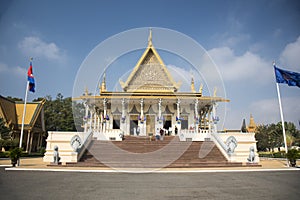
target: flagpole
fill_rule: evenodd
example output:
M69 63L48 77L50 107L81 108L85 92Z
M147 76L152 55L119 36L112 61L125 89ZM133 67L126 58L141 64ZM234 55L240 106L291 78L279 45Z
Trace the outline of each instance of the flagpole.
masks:
M21 131L20 135L19 148L22 148L23 132L24 132L24 124L26 112L27 97L28 93L29 81L27 81L26 86L25 98L24 105L22 120ZM20 166L20 158L18 161L18 166Z
M22 148L22 143L24 128L24 124L26 112L27 97L28 93L29 81L27 81L26 86L25 99L23 112L22 121L21 131L20 138L19 148Z
M287 146L286 136L285 129L283 114L281 101L281 97L279 88L279 84L277 83L276 82L277 90L278 97L280 112L282 124L283 135L285 148L285 153L287 154L288 151ZM289 167L289 163L287 158L287 167Z

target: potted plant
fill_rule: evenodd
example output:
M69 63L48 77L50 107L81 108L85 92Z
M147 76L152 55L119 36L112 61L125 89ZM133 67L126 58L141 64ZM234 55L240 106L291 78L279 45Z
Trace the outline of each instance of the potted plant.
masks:
M287 159L288 159L291 166L294 167L296 166L296 161L299 157L299 153L298 150L294 149L289 149L287 154L286 155Z
M13 149L9 152L9 158L10 156L12 166L15 167L18 161L21 156L22 152L22 148L17 147Z

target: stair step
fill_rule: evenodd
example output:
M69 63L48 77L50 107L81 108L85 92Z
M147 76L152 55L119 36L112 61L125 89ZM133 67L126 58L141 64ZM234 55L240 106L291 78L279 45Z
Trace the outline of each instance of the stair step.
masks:
M178 159L177 159L166 166L171 168L190 167L194 167L198 168L205 167L239 167L243 164L239 162L228 162L226 159L217 147L212 141L205 141L206 146L202 144L205 142L191 142L188 147L186 142L180 142L178 136L165 136L163 141L149 140L149 137L145 137L125 136L125 140L121 141L99 141L94 139L91 143L89 151L86 151L78 163L67 163L67 166L101 167L106 167L107 165L115 167L124 167L131 168L129 167L143 168L141 167L151 168L160 167L166 165L168 160L170 160L170 156L174 155L179 150L186 149ZM145 160L136 160L132 163L132 153L130 158L127 158L125 152L137 153L139 158L144 153L149 153L161 150L163 150L159 161L154 159L149 163L145 164ZM100 152L109 155L112 161L106 161L106 164L102 163L94 157L93 153ZM199 151L209 150L209 153L203 158L199 158ZM112 151L111 144L117 148L122 149L122 151Z

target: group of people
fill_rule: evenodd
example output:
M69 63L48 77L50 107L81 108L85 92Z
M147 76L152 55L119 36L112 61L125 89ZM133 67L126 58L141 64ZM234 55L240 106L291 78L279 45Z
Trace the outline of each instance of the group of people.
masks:
M167 135L169 136L171 134L171 130L169 130L162 128L159 129L158 127L155 135L156 142L158 140L163 140L164 136ZM175 135L177 135L178 130L176 126L175 127Z

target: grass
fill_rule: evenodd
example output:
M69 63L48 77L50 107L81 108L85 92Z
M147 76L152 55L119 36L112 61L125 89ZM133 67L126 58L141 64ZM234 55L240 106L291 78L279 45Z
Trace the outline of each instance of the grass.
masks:
M44 154L39 152L35 152L30 154L23 152L21 157L30 157L28 158L33 157L33 158L36 157L43 157L44 155ZM9 158L9 151L4 151L6 152L0 152L0 158Z

